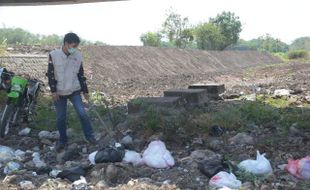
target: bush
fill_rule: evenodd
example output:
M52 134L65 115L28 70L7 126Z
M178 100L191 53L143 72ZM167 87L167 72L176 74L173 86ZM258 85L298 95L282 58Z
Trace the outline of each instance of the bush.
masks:
M308 56L308 52L304 50L293 50L295 51L290 51L288 54L288 58L291 59L306 59Z

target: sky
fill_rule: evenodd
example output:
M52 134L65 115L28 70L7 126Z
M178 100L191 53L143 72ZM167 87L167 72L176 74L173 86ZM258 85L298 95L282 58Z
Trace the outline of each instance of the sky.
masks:
M18 6L12 7L8 6L0 7L0 27L20 27L34 33L45 34L55 34L62 35L71 31L76 33L81 37L88 40L105 42L110 45L141 45L140 38L140 34L150 31L159 31L166 17L167 11L171 8L184 17L188 17L191 24L197 24L209 20L210 17L214 17L223 11L229 11L233 12L240 17L243 29L240 35L241 39L249 40L263 35L267 33L274 37L278 38L287 43L291 43L296 38L304 36L310 36L310 24L309 20L310 16L310 0L204 0L130 0L126 1L64 5L26 6Z

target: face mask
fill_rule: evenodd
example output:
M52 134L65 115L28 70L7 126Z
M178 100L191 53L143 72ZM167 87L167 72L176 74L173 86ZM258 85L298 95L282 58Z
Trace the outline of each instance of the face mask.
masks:
M71 55L72 54L76 52L76 48L69 48L68 51Z

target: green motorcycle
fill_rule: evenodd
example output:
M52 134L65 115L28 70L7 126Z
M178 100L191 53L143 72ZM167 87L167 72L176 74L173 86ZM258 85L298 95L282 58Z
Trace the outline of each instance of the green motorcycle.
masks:
M25 78L16 75L12 72L8 72L5 68L0 68L0 89L7 90L7 101L4 109L2 113L0 124L0 138L4 138L8 134L11 127L18 125L20 120L22 119L27 122L31 116L35 115L35 107L37 102L37 98L40 90L41 85L44 85L41 81L34 79L29 80Z

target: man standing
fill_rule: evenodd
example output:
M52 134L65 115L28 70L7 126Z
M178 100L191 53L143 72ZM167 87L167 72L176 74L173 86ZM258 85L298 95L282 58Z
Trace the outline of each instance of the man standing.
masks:
M81 93L83 93L85 99L89 101L88 89L87 86L82 63L82 54L77 50L80 40L78 36L74 33L69 33L65 35L63 45L61 49L54 50L49 53L48 72L47 74L48 78L48 84L49 84L56 109L57 117L57 126L60 136L59 140L56 144L56 151L60 151L66 147L67 141L66 126L67 104L67 100L70 100L72 103L74 108L78 115L82 126L86 141L92 144L97 144L93 134L93 131L90 120L85 111L81 96Z

